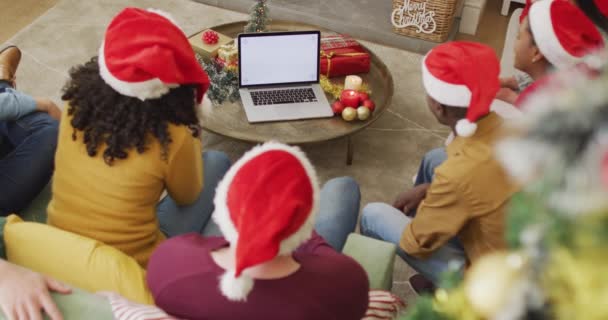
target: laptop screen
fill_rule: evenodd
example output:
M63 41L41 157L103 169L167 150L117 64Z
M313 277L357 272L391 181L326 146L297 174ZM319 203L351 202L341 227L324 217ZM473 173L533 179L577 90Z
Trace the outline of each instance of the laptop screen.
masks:
M264 33L256 34L244 34L239 36L239 61L240 83L241 87L267 85L306 83L319 82L320 32L315 31L309 32Z

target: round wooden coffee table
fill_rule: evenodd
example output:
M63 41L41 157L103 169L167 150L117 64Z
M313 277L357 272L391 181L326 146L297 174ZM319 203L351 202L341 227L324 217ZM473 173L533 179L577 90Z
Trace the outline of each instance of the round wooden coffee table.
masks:
M371 57L371 68L369 73L360 75L372 90L372 98L376 105L376 109L370 119L366 121L347 122L338 117L330 118L275 122L261 123L252 124L248 122L240 100L234 103L227 102L217 106L210 106L203 108L203 120L202 125L205 130L227 137L243 141L257 143L273 140L289 144L305 144L326 141L346 137L347 143L347 164L351 165L353 156L353 148L352 135L370 125L379 118L390 105L394 90L392 75L381 59L369 50ZM286 31L319 30L323 33L332 32L317 26L287 21L273 20L269 31ZM242 33L246 22L243 21L215 26L211 28L230 37L236 38L238 34ZM344 77L331 78L332 81L343 83ZM333 101L333 97L328 96L329 102Z

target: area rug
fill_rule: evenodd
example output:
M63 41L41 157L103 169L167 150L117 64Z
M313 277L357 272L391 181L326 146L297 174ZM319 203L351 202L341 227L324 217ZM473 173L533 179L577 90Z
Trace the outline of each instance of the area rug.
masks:
M427 109L422 85L420 68L421 56L413 53L367 42L362 42L382 59L391 71L395 84L395 94L391 107L371 127L354 136L355 152L353 166L346 166L346 140L339 140L303 146L304 151L308 154L317 169L322 181L339 176L352 176L360 183L362 195L362 206L373 201L392 202L399 192L411 186L411 178L416 172L420 159L426 151L442 145L444 139L447 135L447 130L438 124ZM246 19L247 15L185 0L100 0L96 1L62 0L57 5L21 31L6 43L18 45L23 50L23 59L17 75L18 89L37 97L49 97L59 103L61 91L71 67L86 61L97 52L106 26L114 15L127 5L145 8L154 7L171 13L188 35L207 27ZM225 152L234 160L253 146L207 133L204 138L206 149L217 149ZM408 301L412 294L406 281L411 271L400 261L396 269L394 291Z

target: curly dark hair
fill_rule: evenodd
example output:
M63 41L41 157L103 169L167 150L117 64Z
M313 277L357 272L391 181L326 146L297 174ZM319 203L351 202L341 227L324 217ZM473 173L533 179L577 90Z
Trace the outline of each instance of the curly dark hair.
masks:
M75 141L77 130L83 132L88 155L92 157L96 156L101 145L105 143L107 147L103 151L103 158L106 164L111 165L115 159L126 159L130 149L135 148L139 154L145 152L151 137L157 138L162 147L162 158L166 160L169 145L172 141L168 129L169 123L186 126L191 130L194 137L199 136L201 130L195 109L196 85L185 85L172 89L161 98L142 101L137 98L122 95L107 85L100 75L97 57L93 57L91 60L70 70L70 79L63 89L62 99L69 102L68 115L72 116L71 124L74 129L72 137Z

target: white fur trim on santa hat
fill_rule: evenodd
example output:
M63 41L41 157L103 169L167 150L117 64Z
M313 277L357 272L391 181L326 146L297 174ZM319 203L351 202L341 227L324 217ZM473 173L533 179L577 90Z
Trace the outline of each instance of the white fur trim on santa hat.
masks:
M156 78L145 81L137 82L126 82L115 77L109 70L106 65L104 48L105 42L102 42L99 50L98 63L101 77L108 85L121 94L126 96L138 98L143 101L150 99L157 99L168 93L170 89L179 87L179 84L163 83L160 79Z
M318 180L316 172L304 153L298 148L275 142L269 142L262 145L258 145L244 155L231 167L216 189L216 195L214 200L215 210L212 217L217 224L225 238L229 242L233 245L237 244L238 237L238 233L231 219L227 204L227 197L229 188L232 181L240 169L249 161L265 152L273 150L279 150L287 152L291 154L297 158L303 166L312 184L313 190L313 206L310 214L302 226L299 231L282 241L278 255L289 255L303 243L311 237L314 227L315 217L318 210L320 193Z
M456 127L456 133L461 137L470 137L474 135L477 129L477 124L471 122L467 119L462 119L457 122Z
M537 45L544 57L553 65L559 69L564 69L572 66L582 61L584 57L576 57L572 55L564 48L555 34L551 13L551 6L554 0L544 0L535 2L530 9L529 18L530 28Z
M245 301L247 296L251 291L254 285L254 280L250 277L244 274L242 274L237 278L234 270L227 270L220 278L220 289L227 298L232 301Z
M423 82L426 92L435 100L443 105L455 107L463 107L468 108L471 100L471 91L464 85L450 84L434 76L427 68L426 62L428 55L426 55L422 64L422 74Z

